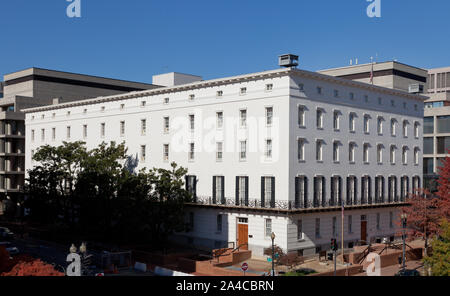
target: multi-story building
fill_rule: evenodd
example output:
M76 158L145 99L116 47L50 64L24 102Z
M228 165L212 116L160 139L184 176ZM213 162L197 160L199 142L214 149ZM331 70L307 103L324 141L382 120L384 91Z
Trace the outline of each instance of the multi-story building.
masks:
M170 168L170 161L189 169L185 187L194 195L194 202L189 205L186 219L191 225L191 231L177 234L177 240L208 248L218 248L229 244L248 246L256 256L262 256L263 249L270 246L272 232L276 234L275 243L288 252L296 251L306 256L329 247L330 238L335 237L340 241L343 233L346 248L360 242L395 236L398 207L402 206L407 194L420 187L422 170L422 147L423 105L424 97L406 92L292 68L287 68L257 73L170 86L157 89L26 109L26 168L33 168L32 154L43 145L60 145L64 141L84 140L90 149L105 141L125 142L131 155L138 155L138 169L156 167ZM341 203L345 206L344 232L341 231Z
M428 73L428 92L426 95L430 97L425 103L424 134L424 180L427 188L433 191L437 190L438 171L442 164L442 160L449 156L450 142L450 67L445 68L431 69Z
M7 206L16 213L15 207L17 196L23 190L25 175L25 156L24 152L25 146L25 115L20 110L24 108L36 107L57 102L67 102L101 96L155 88L156 86L150 84L131 82L113 79L35 68L31 68L6 75L1 86L3 97L0 101L0 216Z

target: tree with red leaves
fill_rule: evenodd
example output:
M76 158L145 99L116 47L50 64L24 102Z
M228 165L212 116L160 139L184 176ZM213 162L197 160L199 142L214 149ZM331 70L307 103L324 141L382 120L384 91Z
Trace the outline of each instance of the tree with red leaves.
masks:
M425 250L427 250L429 237L439 232L441 217L439 207L439 199L431 194L428 190L418 189L415 194L410 195L407 201L409 205L402 208L401 211L407 214L408 218L407 219L408 235L412 237L422 237L425 241ZM401 225L401 221L397 224Z
M438 186L438 191L436 194L439 198L439 209L442 217L450 221L450 157L446 157L443 162L443 166L438 168L439 175ZM450 148L447 153L450 154Z

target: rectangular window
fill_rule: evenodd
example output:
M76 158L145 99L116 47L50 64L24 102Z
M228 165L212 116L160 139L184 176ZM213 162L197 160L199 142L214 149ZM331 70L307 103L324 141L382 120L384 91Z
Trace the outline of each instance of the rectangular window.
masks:
M414 125L414 132L415 138L419 138L420 131L419 129L420 125L417 121Z
M395 164L395 156L396 148L393 144L390 149L390 162L391 164Z
M382 163L382 145L378 145L377 148L377 163L380 164Z
M420 159L420 152L419 148L416 147L414 150L414 163L415 165L419 165Z
M320 96L322 93L322 87L317 87L317 92Z
M195 145L194 143L190 143L189 158L190 162L191 161L195 159Z
M214 190L216 200L215 202L219 201L220 202L222 203L224 199L223 192L224 194L224 177L222 176L214 176L215 184Z
M266 147L265 156L267 159L271 159L272 157L272 141L273 140L269 139L267 140L266 141Z
M333 145L333 161L335 162L339 162L339 142L334 142Z
M222 161L223 157L223 142L217 142L216 145L216 160L218 161Z
M338 90L334 90L334 97L337 97L335 98L339 97L339 91Z
M193 131L195 128L195 115L189 115L190 130Z
M267 107L266 110L266 125L271 126L273 122L273 107Z
M426 137L428 138L424 138L424 154L434 154L434 138L432 137Z
M100 134L102 138L105 137L105 123L101 123L101 130Z
M270 219L265 219L265 236L267 237L271 237L272 233L272 220Z
M45 129L41 129L41 140L44 141L45 141Z
M163 147L163 157L164 161L168 161L169 159L169 144L164 144Z
M246 147L247 141L240 141L240 160L242 161L246 160L247 155L247 151Z
M67 139L70 139L71 135L71 127L69 126L67 126L66 135Z
M85 138L87 138L88 130L88 126L87 125L83 125L83 138L87 139Z
M403 147L402 150L402 162L403 164L407 164L407 152L408 148L407 147Z
M247 110L240 110L240 126L242 127L246 127L247 125Z
M364 144L363 153L363 159L364 163L369 163L369 144Z
M245 95L247 92L247 88L245 87L241 88L240 89L240 93L241 95Z
M378 118L377 123L377 131L378 135L382 135L383 133L383 120L382 118Z
M169 104L170 100L170 98L164 98L164 104L167 104L165 105Z
M217 97L222 97L223 95L223 91L217 91L216 94Z
M447 154L447 153L450 148L450 137L437 137L437 153L440 154Z
M125 108L125 104L121 104L120 106L120 110L124 110Z
M217 128L220 129L223 127L223 112L218 112L216 113L217 123Z
M120 124L120 136L124 136L125 134L125 121L121 121Z
M316 115L316 125L318 129L322 129L323 127L323 111L319 109L318 108Z
M169 117L164 117L164 133L168 133L170 129L170 121Z
M305 161L305 139L298 139L298 160L301 161Z
M298 121L299 127L305 127L305 107L303 106L299 106L298 109Z
M300 219L298 220L297 221L297 239L299 240L303 240L304 238L303 229L302 220Z
M141 145L141 161L144 162L145 162L146 158L146 147L145 145Z
M56 138L56 128L52 128L52 140L55 140Z
M426 134L433 134L434 132L434 117L424 117L424 131L422 131Z
M355 130L355 116L357 116L353 113L350 113L349 118L349 128L350 132L354 132Z
M146 135L146 119L142 119L141 122L141 135L144 136Z
M333 126L334 130L339 130L340 128L340 120L339 111L335 111L333 117Z
M192 95L189 95L189 100L192 101L195 99L195 95L194 94L190 94Z
M369 123L370 119L368 115L365 115L364 118L364 131L367 135L370 131L370 128Z
M248 204L245 202L247 199L247 177L238 177L238 196L240 203Z
M450 133L450 115L446 115L448 116L438 116L437 119L437 133Z
M407 121L404 121L403 124L403 135L405 138L408 137L408 125Z
M354 163L355 161L355 143L350 143L349 146L349 161L350 163Z
M31 130L31 139L34 143L35 137L35 130Z
M266 84L266 91L269 91L273 90L273 84Z
M318 161L322 161L322 151L323 147L322 147L323 145L322 140L317 140L316 145L316 160Z

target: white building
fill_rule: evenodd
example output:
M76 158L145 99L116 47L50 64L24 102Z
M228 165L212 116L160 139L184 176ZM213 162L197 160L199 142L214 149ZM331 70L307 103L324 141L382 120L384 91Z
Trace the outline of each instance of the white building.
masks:
M333 236L341 241L341 199L345 204L344 237L346 248L357 242L395 236L397 210L407 194L420 186L422 170L422 152L423 102L426 98L404 92L307 71L289 68L205 81L200 81L143 91L35 108L26 110L26 170L33 166L32 155L42 144L59 145L64 141L85 141L90 149L105 141L125 142L131 154L139 159L138 169L146 167L168 167L171 161L189 169L186 185L195 195L196 204L190 205L186 217L193 227L191 232L179 234L179 238L196 245L211 248L223 247L231 242L236 246L248 243L253 255L262 256L264 248L271 246L270 233L276 233L275 243L289 252L296 251L307 256L328 247Z

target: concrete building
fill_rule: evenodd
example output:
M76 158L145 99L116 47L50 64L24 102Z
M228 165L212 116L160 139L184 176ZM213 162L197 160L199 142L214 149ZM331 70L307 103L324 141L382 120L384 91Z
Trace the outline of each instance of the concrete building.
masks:
M328 248L332 236L341 241L341 203L345 204L344 234L345 246L350 247L360 241L372 241L395 236L398 211L408 193L420 186L422 170L423 120L423 105L424 97L402 91L292 68L275 70L171 86L149 90L26 109L26 168L33 168L32 154L43 145L60 145L64 141L84 140L90 149L105 141L125 142L131 155L136 155L139 162L137 169L155 167L170 168L170 161L189 169L185 187L194 195L194 203L190 204L185 220L192 225L191 231L177 234L177 240L205 248L217 248L231 245L249 247L255 256L262 256L264 248L271 246L270 233L276 233L275 243L287 251L309 255Z
M433 191L437 189L438 168L442 165L442 160L446 157L450 156L448 152L450 148L450 67L434 69L428 70L428 92L426 95L430 98L425 102L424 135L424 180L427 188Z
M1 85L0 106L0 215L5 210L7 205L14 211L17 195L23 190L25 174L25 115L20 110L26 108L34 107L56 103L68 102L106 95L111 95L140 90L151 89L157 87L150 84L132 82L106 78L35 68L30 68L25 70L5 75Z
M426 93L427 81L428 74L427 70L400 63L395 61L389 61L387 62L383 62L370 64L351 65L351 66L322 70L318 71L319 73L356 81L372 84L371 79L371 74L373 71L373 84L379 86L404 91L409 92L410 85L420 84L423 88L421 93Z

